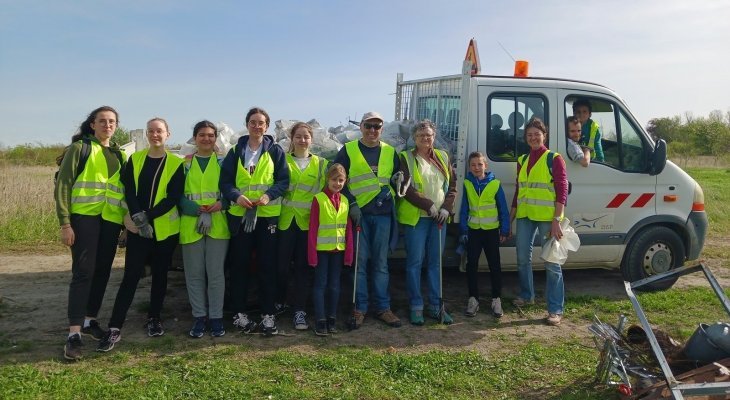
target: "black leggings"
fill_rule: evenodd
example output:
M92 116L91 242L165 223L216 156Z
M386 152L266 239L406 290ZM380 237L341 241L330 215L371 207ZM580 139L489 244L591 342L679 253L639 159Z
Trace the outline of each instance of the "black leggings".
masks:
M502 284L501 267L501 263L499 249L499 244L500 237L498 228L488 230L474 229L470 228L468 234L466 271L469 296L479 299L478 282L478 276L477 269L482 250L484 251L488 262L490 272L491 284L492 298L496 298L501 297Z
M71 246L72 260L72 278L69 286L68 303L68 317L70 326L82 325L86 316L96 318L102 303L116 251L121 225L102 219L100 215L94 216L72 214L70 220L75 236L75 243Z
M124 274L115 301L109 327L122 328L128 311L134 298L139 281L142 277L145 265L148 260L151 267L152 279L148 317L160 318L161 311L167 288L167 276L173 253L178 243L179 235L173 235L159 242L153 239L147 239L135 234L128 232Z
M231 308L234 313L247 313L248 284L253 250L256 250L258 281L259 285L258 289L259 301L262 314L274 315L274 297L276 289L277 247L277 227L278 217L258 217L254 231L246 234L241 228L237 234L231 237L229 248L229 255Z
M294 311L304 311L312 284L313 278L313 268L308 265L307 254L307 249L308 231L303 231L297 226L295 221L292 221L292 225L287 229L279 232L278 243L278 268L276 276L277 283L276 302L283 304L287 302L287 291L289 284L289 270L293 261L294 278L295 286L294 291L291 295L292 299L292 303Z

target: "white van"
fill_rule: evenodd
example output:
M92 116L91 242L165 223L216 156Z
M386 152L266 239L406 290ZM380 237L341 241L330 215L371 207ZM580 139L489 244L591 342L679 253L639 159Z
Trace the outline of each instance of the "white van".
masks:
M704 208L704 194L696 181L674 163L666 160L666 142L653 140L635 119L622 99L610 89L598 84L567 79L474 75L470 75L471 65L465 61L465 74L407 81L398 73L395 116L398 121L415 121L427 118L435 122L442 140L447 138L456 168L459 192L468 167L466 162L469 152L480 151L487 155L489 168L502 183L507 199L511 203L515 188L517 156L530 151L523 137L525 123L532 117L540 117L549 128L549 149L566 155L566 118L572 115L572 104L578 99L588 100L593 108L592 119L600 125L604 161L593 160L587 169L566 159L568 177L572 188L565 211L581 240L580 251L570 254L563 268L597 268L620 269L625 280L634 281L681 266L686 261L698 258L703 247L708 221ZM501 246L502 269L516 269L516 253L513 239ZM447 264L461 261L461 257L454 257L456 227L451 226L444 260ZM657 290L671 287L677 278L654 283L649 289ZM534 266L540 268L539 247L536 242ZM460 192L456 204L461 205Z

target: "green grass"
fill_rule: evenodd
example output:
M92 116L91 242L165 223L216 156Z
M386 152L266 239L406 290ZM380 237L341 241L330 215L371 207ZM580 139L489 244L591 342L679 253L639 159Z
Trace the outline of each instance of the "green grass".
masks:
M0 366L0 398L158 398L163 399L194 398L346 398L479 398L502 399L598 399L615 398L615 389L594 384L593 379L599 354L584 329L591 323L595 313L603 322L615 324L622 313L629 317L629 325L638 323L630 302L595 296L570 296L566 304L568 318L578 329L551 337L535 338L529 326L491 330L481 340L501 345L490 351L456 348L452 350L432 350L408 347L374 350L366 347L336 346L329 347L313 337L306 337L294 347L270 351L255 343L212 345L168 335L154 341L126 342L124 347L100 356L87 350L87 360L72 365L50 360L31 362L15 362ZM651 323L682 342L689 337L700 322L728 319L712 290L701 286L655 293L639 293L638 298ZM11 344L0 335L0 355L6 352L35 351L25 343ZM542 306L525 307L528 316L543 315Z
M714 236L726 237L730 231L730 221L727 217L730 213L730 189L727 184L730 179L730 170L726 169L696 168L688 168L686 171L699 183L703 190L705 197L705 206L710 224L708 235Z
M346 347L311 354L282 350L262 355L250 354L245 347L223 346L201 351L169 355L156 353L134 354L119 352L90 363L77 363L72 366L51 362L28 365L0 367L0 397L17 399L28 398L175 398L336 398L407 399L424 398L491 398L496 399L560 397L566 399L604 399L609 392L595 390L590 380L596 355L594 350L573 341L559 346L531 341L514 353L486 357L471 351L431 351L418 354L378 352L372 350Z

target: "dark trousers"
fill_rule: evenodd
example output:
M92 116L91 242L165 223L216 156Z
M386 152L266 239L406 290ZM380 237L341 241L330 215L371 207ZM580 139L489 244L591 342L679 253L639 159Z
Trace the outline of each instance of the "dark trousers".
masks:
M75 243L71 246L72 260L72 278L69 286L68 303L68 317L70 326L82 325L85 316L96 317L102 304L117 246L121 225L104 220L100 216L92 216L72 214L70 220L75 236Z
M148 317L160 318L161 311L167 288L167 276L173 253L178 243L179 235L173 235L161 241L143 238L139 235L128 232L124 274L115 301L109 327L122 328L128 311L134 298L138 284L144 273L145 264L148 260L151 267L151 283L150 304L148 312Z
M293 263L294 280L295 288L294 292L290 294L294 311L304 311L310 292L313 276L313 268L308 265L307 254L307 249L308 231L302 231L293 220L291 225L288 229L279 231L278 244L278 268L276 276L277 285L276 296L276 302L283 304L287 303L287 299L289 282L289 273Z
M247 233L241 228L236 235L232 236L229 246L230 256L230 278L231 308L234 313L246 313L248 290L248 286L253 249L255 249L258 270L259 300L262 314L274 315L274 295L276 290L277 246L277 227L278 217L258 217L256 225L253 232Z
M466 273L469 296L479 299L478 284L478 275L477 271L480 257L482 250L483 250L487 259L490 271L492 298L496 298L501 297L502 284L501 263L499 249L500 237L498 228L488 230L474 229L470 228L468 232Z
M344 251L329 252L325 251L317 251L318 263L314 273L314 282L312 291L313 295L314 314L316 320L323 320L327 317L336 317L340 292L340 278L344 257Z

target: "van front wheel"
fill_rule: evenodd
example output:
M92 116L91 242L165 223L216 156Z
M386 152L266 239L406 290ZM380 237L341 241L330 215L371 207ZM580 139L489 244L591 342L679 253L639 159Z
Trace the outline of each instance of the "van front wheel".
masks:
M685 258L685 249L681 237L671 229L663 226L654 226L642 230L631 242L623 261L621 269L624 280L632 282L674 269L682 266ZM678 277L672 277L643 286L639 289L645 291L656 291L668 289L677 281Z

